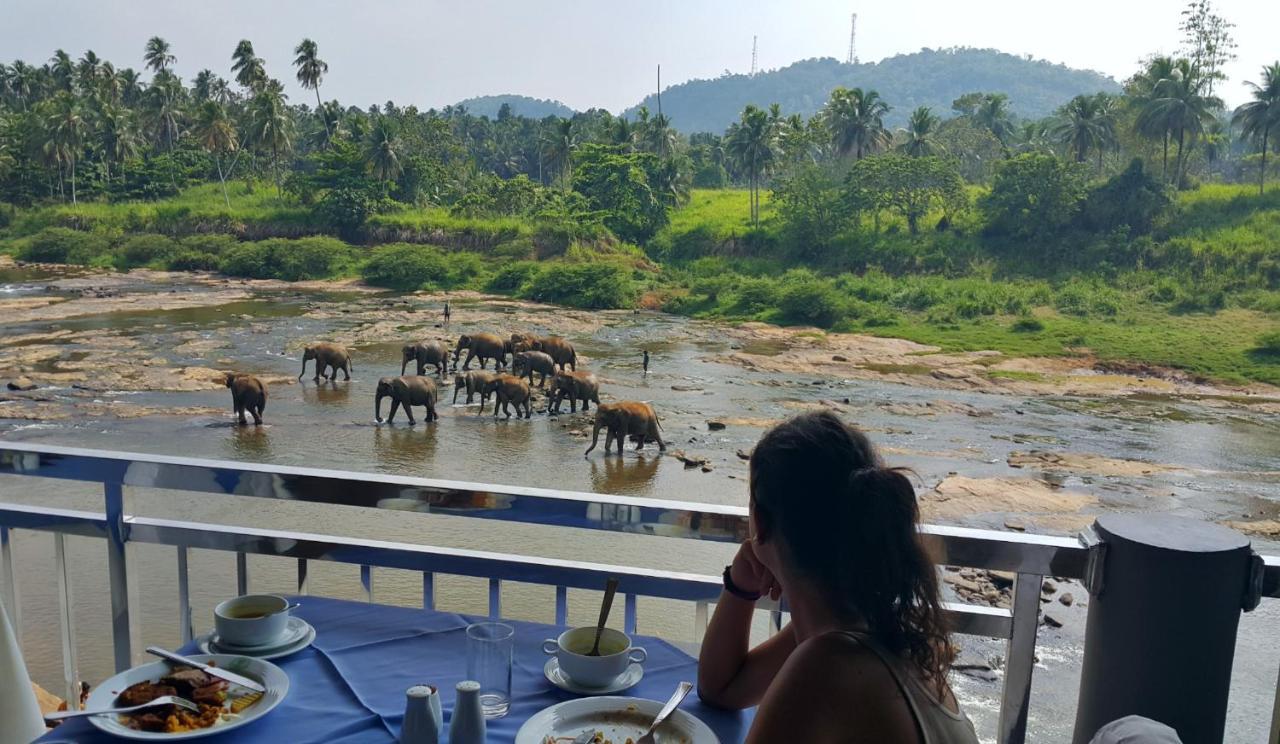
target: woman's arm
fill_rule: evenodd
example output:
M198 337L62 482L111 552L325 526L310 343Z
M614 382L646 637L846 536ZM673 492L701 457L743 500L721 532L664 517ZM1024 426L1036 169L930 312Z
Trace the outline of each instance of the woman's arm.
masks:
M698 691L702 701L722 708L741 709L755 705L761 700L773 679L796 646L794 634L790 626L754 649L749 649L749 639L755 604L723 590L702 644L699 662ZM743 544L733 562L730 575L733 583L744 591L777 597L779 590L776 581L754 555L753 542L749 540Z

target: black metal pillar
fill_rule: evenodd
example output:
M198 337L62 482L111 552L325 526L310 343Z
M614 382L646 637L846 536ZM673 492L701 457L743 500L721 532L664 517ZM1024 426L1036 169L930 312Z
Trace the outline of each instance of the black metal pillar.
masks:
M1087 581L1091 597L1073 744L1086 744L1102 725L1128 715L1142 715L1174 727L1185 744L1222 744L1231 672L1240 612L1256 605L1254 581L1258 577L1249 541L1237 532L1215 524L1168 515L1148 514L1116 514L1099 517L1093 526L1098 540Z

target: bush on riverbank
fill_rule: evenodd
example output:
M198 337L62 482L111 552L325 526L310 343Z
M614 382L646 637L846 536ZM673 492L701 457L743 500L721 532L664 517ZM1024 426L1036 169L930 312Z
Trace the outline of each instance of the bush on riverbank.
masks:
M16 254L19 259L32 262L89 265L97 265L103 258L109 258L111 251L111 244L105 237L61 227L50 227L42 230L19 244Z
M353 267L357 257L356 249L337 239L326 237L311 237L294 240L274 239L242 244L232 247L223 254L219 267L222 272L232 276L293 281L332 278Z

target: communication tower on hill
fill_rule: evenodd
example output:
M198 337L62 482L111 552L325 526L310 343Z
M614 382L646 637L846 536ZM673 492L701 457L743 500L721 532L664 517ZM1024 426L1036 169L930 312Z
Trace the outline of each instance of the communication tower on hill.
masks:
M855 42L856 38L856 31L857 13L851 14L851 28L847 58L846 62L849 64L856 64L858 61Z
M758 46L757 48L758 37L753 34L753 44L751 66L751 70L750 75L754 77L757 73L758 68L757 65L757 56Z

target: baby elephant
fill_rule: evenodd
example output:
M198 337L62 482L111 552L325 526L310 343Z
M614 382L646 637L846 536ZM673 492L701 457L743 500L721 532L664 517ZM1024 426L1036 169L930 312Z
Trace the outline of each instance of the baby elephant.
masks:
M590 410L590 404L593 402L599 405L599 383L594 374L586 371L557 372L553 378L549 394L548 412L552 414L559 414L562 401L567 398L571 404L571 412L576 413L578 401L582 401L584 412Z
M303 356L302 369L298 379L302 378L305 372L307 362L315 359L315 375L314 380L318 382L321 378L336 380L336 376L339 370L343 371L345 380L350 380L353 369L349 351L341 345L323 342L309 345L305 347ZM331 367L333 371L332 378L326 374L326 370Z
M494 416L497 417L500 408L507 418L511 417L508 403L515 406L517 418L521 417L521 408L524 408L524 418L531 418L531 411L532 407L530 386L520 378L506 374L496 376L482 387L483 395L495 394Z
M402 370L400 374L404 375L408 362L416 360L416 374L422 376L428 367L434 368L437 374L443 379L448 365L449 352L445 346L438 341L430 341L411 345L405 345L402 349Z
M534 382L534 372L540 373L538 388L545 388L547 376L555 374L555 362L548 353L536 351L524 351L516 353L513 357L512 368L515 375L522 378L527 377L530 385Z
M227 373L225 377L225 386L231 390L232 394L234 411L238 418L239 425L247 425L245 413L247 410L253 417L255 426L263 424L262 415L267 399L267 386L253 375L236 373Z
M495 377L496 373L481 370L481 371L472 370L455 375L453 404L456 404L458 394L463 390L467 392L466 404L470 406L476 393L481 395L481 413L488 398L488 394L484 390L485 385Z
M659 433L661 428L655 411L649 403L632 401L623 401L615 403L597 405L593 429L593 436L591 445L584 454L589 454L596 446L600 429L606 427L606 440L605 453L609 454L611 442L616 439L618 443L618 453L622 454L626 438L630 437L637 442L637 450L641 450L647 441L656 441L661 451L667 449Z
M416 424L412 411L412 406L424 406L426 410L426 421L431 422L437 420L436 404L438 399L436 383L432 378L420 376L383 377L378 382L375 400L375 418L378 423L383 423L380 411L383 397L391 397L391 407L386 421L391 424L399 407L403 406L410 425Z

